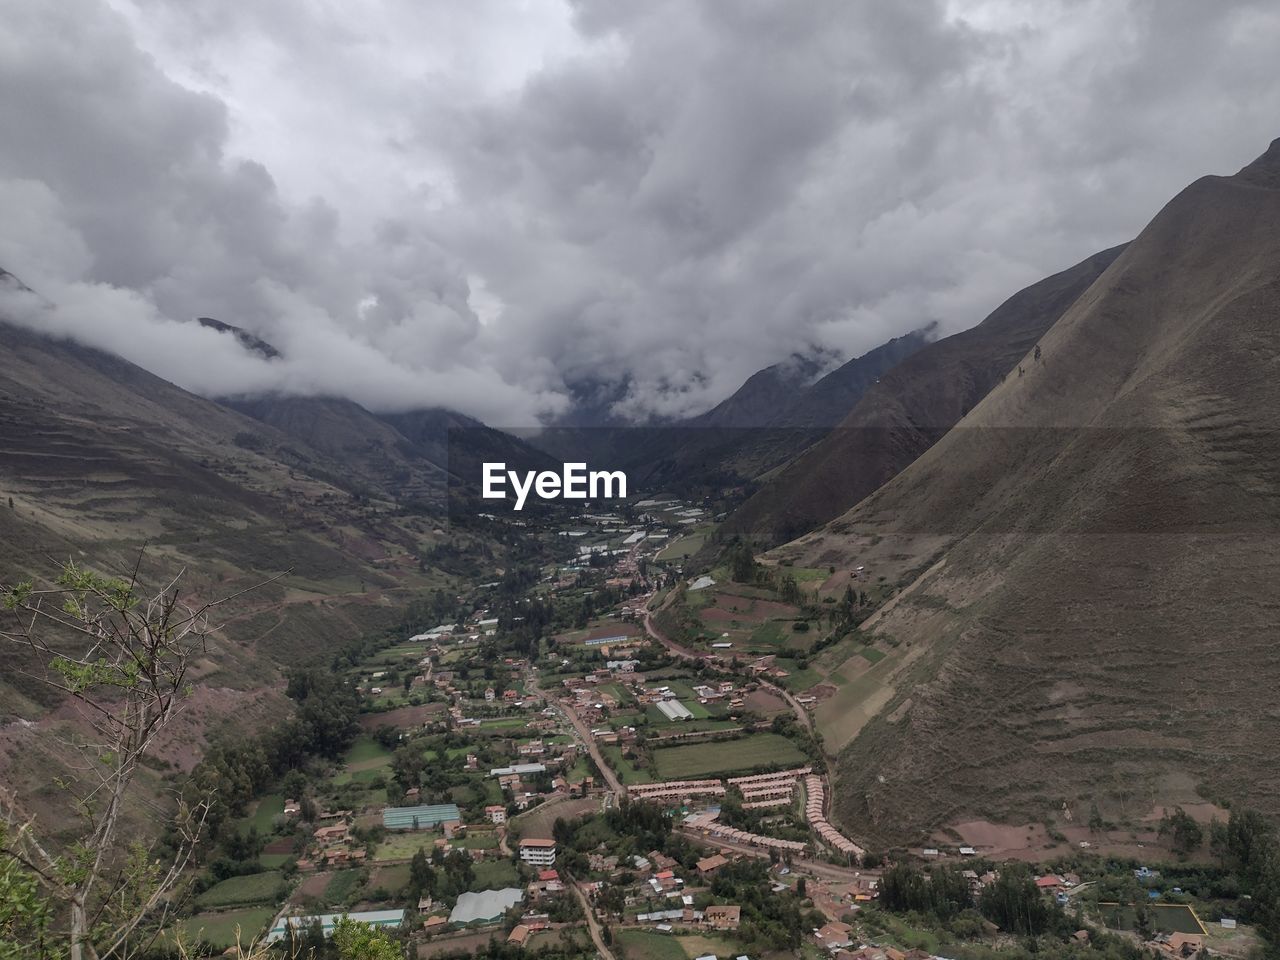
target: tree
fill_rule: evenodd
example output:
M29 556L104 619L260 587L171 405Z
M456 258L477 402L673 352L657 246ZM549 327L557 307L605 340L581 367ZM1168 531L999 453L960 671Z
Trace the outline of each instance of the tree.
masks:
M1177 806L1172 812L1166 811L1162 819L1158 834L1161 838L1169 834L1172 838L1172 847L1175 853L1183 857L1200 847L1204 839L1204 830L1181 806Z
M12 626L0 628L0 642L12 645L43 666L43 673L17 671L35 681L46 683L78 703L90 729L75 747L77 775L66 789L82 824L81 834L59 854L40 836L34 815L25 815L14 795L0 796L0 816L8 823L2 853L23 866L55 909L65 910L69 960L91 960L122 955L142 925L158 930L167 919L171 891L187 866L209 810L208 796L189 801L177 795L163 857L158 841L149 845L123 833L122 818L139 766L194 691L188 674L195 660L205 654L210 611L225 600L188 605L179 593L181 574L153 593L140 583L137 565L127 579L106 577L68 561L52 584L40 587L29 581L0 589L0 606L12 615Z
M400 946L383 931L374 928L367 924L342 916L336 923L333 934L333 941L341 960L404 960L404 953Z

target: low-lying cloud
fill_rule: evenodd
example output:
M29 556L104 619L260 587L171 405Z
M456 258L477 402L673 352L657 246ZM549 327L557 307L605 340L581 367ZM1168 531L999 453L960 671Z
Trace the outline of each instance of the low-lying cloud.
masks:
M615 413L637 420L697 413L727 395L753 371L798 351L850 357L935 320L943 334L970 326L1017 288L1135 234L1171 195L1200 173L1234 171L1280 133L1280 80L1273 68L1280 18L1272 3L955 1L950 3L623 2L424 4L405 0L341 8L313 1L0 0L0 210L0 263L41 295L6 294L0 308L9 319L114 351L187 388L211 396L268 391L345 396L379 411L446 405L504 426L561 416L584 385L617 384ZM211 316L254 332L283 353L273 361L189 320Z

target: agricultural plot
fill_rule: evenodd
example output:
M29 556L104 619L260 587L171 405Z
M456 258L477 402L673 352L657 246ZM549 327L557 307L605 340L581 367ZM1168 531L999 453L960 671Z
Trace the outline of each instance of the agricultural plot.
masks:
M372 858L376 862L382 862L411 859L419 848L424 848L430 853L434 837L427 833L416 833L411 831L404 833L393 833L378 844Z
M275 870L259 873L233 877L212 886L196 898L197 905L203 909L261 904L278 902L282 897L284 886L283 875Z
M793 627L800 612L798 608L771 598L767 592L735 585L732 589L720 589L690 602L690 610L695 610L704 636L715 642L732 642L735 650L754 653L775 653L784 648L809 649L817 634L795 631ZM739 593L744 590L750 590L749 594Z
M510 861L502 859L493 859L476 862L473 866L474 874L473 890L500 889L511 886L519 885L520 879L518 868Z
M823 731L828 750L838 751L853 740L862 729L893 697L895 688L889 683L895 667L903 661L903 655L897 651L886 654L876 650L879 658L865 657L860 652L853 655L851 661L838 667L831 677L839 685L835 694L817 705L813 717Z
M1158 932L1204 935L1208 933L1191 906L1182 904L1157 904L1148 905L1152 928ZM1136 916L1134 907L1115 903L1099 903L1098 907L1102 922L1113 929L1131 931L1136 928Z
M653 751L654 762L661 779L691 779L747 771L774 765L781 766L800 765L806 757L792 741L776 734L760 733L735 740L706 742L681 746L658 748Z
M629 960L687 960L687 955L679 940L672 935L636 929L628 929L617 932L616 937L623 956Z
M202 941L219 950L224 950L239 943L248 944L262 932L275 915L275 909L270 907L256 907L229 911L200 913L177 924L173 932L187 945Z
M251 815L241 820L238 825L238 831L243 835L248 833L251 828L255 829L259 835L266 835L272 832L274 818L283 814L284 804L284 797L278 794L270 794L261 798L256 805Z
M617 745L606 745L601 748L603 755L617 773L619 778L624 785L639 784L653 782L647 770L637 768L629 761L623 758L621 750Z

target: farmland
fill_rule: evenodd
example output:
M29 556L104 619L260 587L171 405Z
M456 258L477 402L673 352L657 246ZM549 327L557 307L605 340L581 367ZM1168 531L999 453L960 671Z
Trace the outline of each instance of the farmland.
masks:
M772 766L788 766L802 763L806 758L792 741L775 734L763 733L736 740L707 742L675 747L658 748L653 751L654 761L661 779L695 778L734 773Z
M262 931L275 915L275 909L268 907L255 907L228 911L200 913L179 923L174 932L186 943L202 941L219 950L234 946L237 942L248 943Z
M270 902L278 902L284 882L281 874L275 870L259 873L233 877L216 884L197 897L197 904L203 908L227 907Z

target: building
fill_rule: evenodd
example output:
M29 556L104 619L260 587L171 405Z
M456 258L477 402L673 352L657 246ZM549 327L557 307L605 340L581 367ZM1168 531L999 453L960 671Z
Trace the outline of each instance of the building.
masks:
M519 924L512 929L507 939L507 943L519 947L525 946L532 932L529 926L523 924Z
M331 935L339 919L344 916L356 921L368 924L374 927L392 929L400 927L403 922L405 910L394 910L358 912L346 914L329 914L314 916L279 917L264 938L263 943L274 943L286 939L290 926L299 931L308 930L318 923L326 937Z
M696 867L699 876L704 878L712 876L716 871L728 863L727 859L722 854L716 854L698 861Z
M457 824L462 822L460 812L456 804L442 804L438 805L423 805L403 807L386 807L383 812L383 826L389 830L409 830L432 829L450 822Z
M739 927L741 906L736 905L726 905L722 906L708 906L704 912L704 919L708 926L720 930L735 930Z
M504 824L506 821L506 808L501 805L490 805L485 807L485 813L486 817L491 823L498 824Z
M498 890L490 890L478 892L467 892L460 895L449 917L449 923L465 926L482 926L500 922L508 909L524 900L524 891L517 888L506 888Z
M555 841L551 839L533 838L522 838L519 843L519 856L522 861L538 867L546 867L554 864L557 852Z

